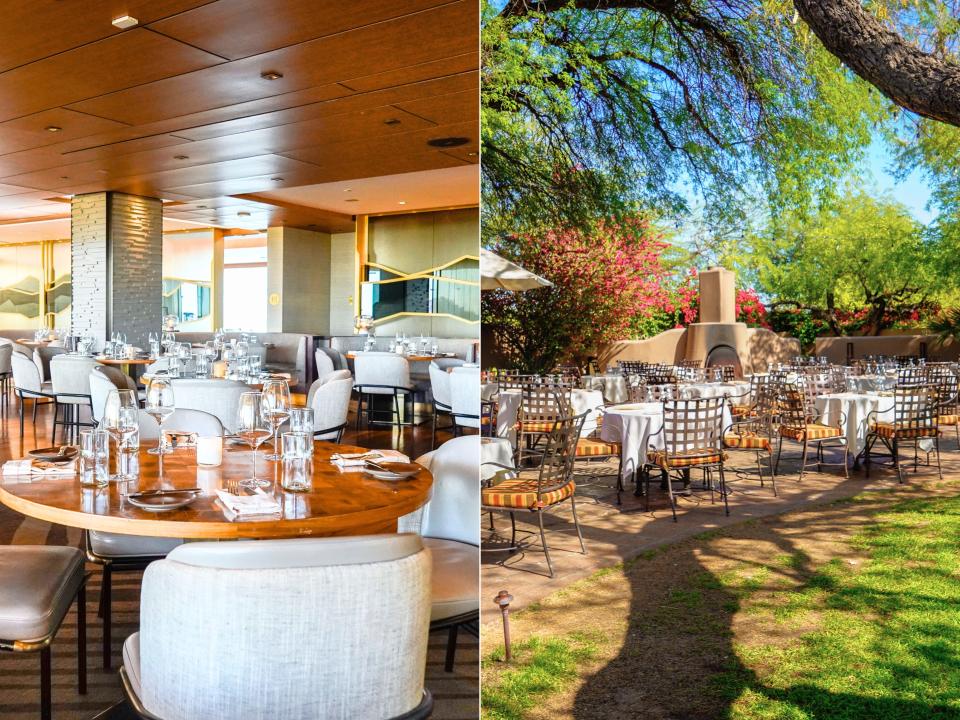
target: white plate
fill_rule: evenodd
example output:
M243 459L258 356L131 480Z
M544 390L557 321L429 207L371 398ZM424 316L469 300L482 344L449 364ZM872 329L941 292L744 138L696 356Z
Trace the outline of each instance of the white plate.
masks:
M150 512L162 512L175 510L186 506L193 502L199 495L200 493L188 492L182 493L175 493L160 495L149 495L138 498L130 496L126 498L132 505Z

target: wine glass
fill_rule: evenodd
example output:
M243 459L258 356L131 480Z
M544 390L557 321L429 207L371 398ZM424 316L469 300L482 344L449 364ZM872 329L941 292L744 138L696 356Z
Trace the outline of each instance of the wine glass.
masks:
M162 424L173 413L175 408L173 387L170 379L160 376L155 376L149 380L146 392L145 412L155 419L160 427L159 435L160 439L157 447L148 450L149 454L161 455L161 474L162 472L162 455L169 453L163 442Z
M265 457L270 460L282 460L279 444L279 429L290 416L291 402L289 387L285 380L277 378L272 378L265 381L261 392L262 396L262 411L273 432L274 437L272 453Z
M171 350L176 344L176 335L172 332L164 332L161 337L161 344L163 347L166 355L171 355Z
M219 349L215 340L205 342L203 350L203 354L211 364L216 361L219 354Z
M124 452L126 440L138 430L138 402L133 390L113 390L107 396L99 426L108 432L115 439L118 460L117 465L118 472L114 478L120 480L127 480L132 478L124 469L120 459Z
M245 442L251 447L252 455L252 478L240 480L239 485L246 488L256 488L269 486L270 482L256 478L256 450L272 434L264 415L262 403L262 394L258 392L245 392L240 397L237 413L236 430L236 436Z

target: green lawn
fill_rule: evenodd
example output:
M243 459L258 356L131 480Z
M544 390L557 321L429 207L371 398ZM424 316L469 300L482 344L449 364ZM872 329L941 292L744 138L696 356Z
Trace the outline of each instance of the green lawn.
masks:
M643 648L636 664L656 668L657 654L671 656L669 627L723 661L685 679L696 684L683 695L669 687L653 692L668 710L731 720L925 720L933 718L960 718L960 498L945 497L904 500L901 494L879 502L876 493L830 507L838 527L843 527L843 505L861 516L860 529L843 540L832 557L811 561L794 521L789 529L793 550L723 565L723 570L692 572L665 581L652 606L638 602L637 588L655 560L631 562L619 579L603 573L591 581L605 592L619 582L632 599L619 622L634 629L642 644L660 642L662 649ZM617 641L613 618L610 633L593 636L574 635L535 618L542 609L517 614L522 626L543 628L522 641L509 668L500 663L501 648L486 656L482 694L485 719L504 720L543 717L542 704L550 699L552 717L591 717L598 698L625 678L658 682L647 672L632 673L629 664L638 647ZM669 570L672 554L679 568L693 548L709 551L715 535L660 552ZM770 538L784 539L775 519L768 524ZM629 716L621 705L607 717ZM591 679L604 689L591 695ZM643 706L632 717L644 718ZM871 508L864 524L863 507ZM820 542L825 528L817 527Z

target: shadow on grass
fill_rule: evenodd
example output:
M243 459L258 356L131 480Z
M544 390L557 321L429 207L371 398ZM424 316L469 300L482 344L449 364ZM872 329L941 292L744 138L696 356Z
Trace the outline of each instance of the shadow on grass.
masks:
M867 498L742 526L683 542L653 557L628 564L626 575L631 595L630 622L618 655L585 681L573 702L572 715L579 720L643 718L662 720L916 720L960 718L960 565L956 549L960 544L960 498L905 500L891 506L882 498ZM857 536L843 540L850 550L868 556L867 562L835 559L816 564L804 548L807 542L829 542L852 524L860 525ZM728 541L763 543L763 559L732 557ZM717 573L716 566L737 568Z

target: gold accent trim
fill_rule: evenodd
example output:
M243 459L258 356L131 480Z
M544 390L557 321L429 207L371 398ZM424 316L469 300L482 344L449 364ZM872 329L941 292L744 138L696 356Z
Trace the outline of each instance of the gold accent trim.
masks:
M471 325L479 325L481 320L468 320L458 316L448 313L432 313L424 312L404 311L374 320L374 325L376 325L398 317L418 317L441 318L449 318Z
M480 280L472 281L439 276L432 274L444 270L465 260L476 260L479 264L479 256L465 255L446 263L435 267L408 273L404 273L391 267L368 261L365 266L379 269L400 276L392 279L374 281L368 280L361 280L361 284L386 284L418 279L428 279L476 287L480 287Z

